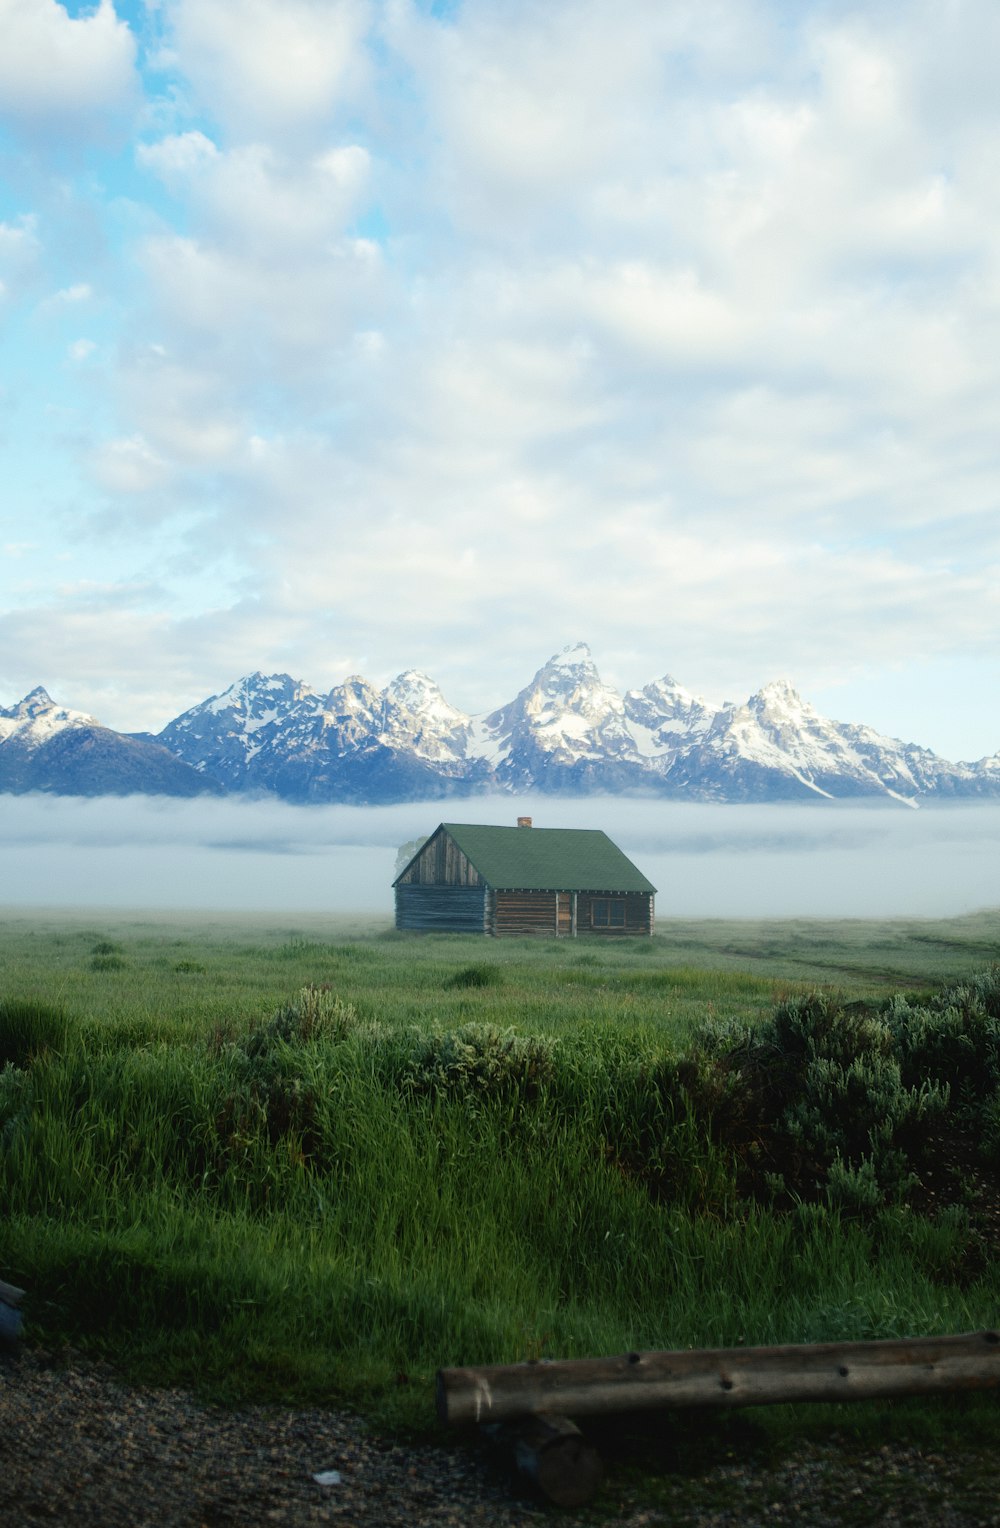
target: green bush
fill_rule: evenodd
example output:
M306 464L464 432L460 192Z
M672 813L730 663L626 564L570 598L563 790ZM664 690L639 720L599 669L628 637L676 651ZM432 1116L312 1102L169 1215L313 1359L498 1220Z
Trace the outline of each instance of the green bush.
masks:
M886 1006L884 1018L893 1036L904 1079L912 1084L927 1078L949 1085L958 1108L973 1108L1000 1085L1000 968L994 968L953 987L928 1003L912 1005L904 996L897 996Z
M556 1041L548 1038L518 1035L513 1029L501 1029L497 1025L469 1023L453 1031L416 1034L400 1080L406 1092L462 1097L476 1101L515 1097L530 1102L555 1076Z
M241 1048L249 1059L272 1053L278 1045L310 1043L324 1039L341 1040L357 1025L357 1014L353 1005L345 1003L328 988L309 986L301 990L294 1000L284 1005L268 1020L251 1031L242 1042Z
M209 1042L222 1076L212 1112L212 1133L215 1143L214 1160L209 1164L212 1181L219 1185L226 1179L270 1192L275 1166L266 1159L269 1151L281 1145L286 1161L298 1166L321 1167L325 1160L322 1123L323 1069L316 1056L327 1044L343 1042L358 1026L357 1011L327 988L310 986L238 1041L227 1041L217 1032Z
M947 1108L949 1085L933 1077L903 1078L893 1026L864 1003L846 1004L825 993L778 1005L771 1019L751 1030L708 1032L705 1037L721 1067L733 1074L739 1109L730 1122L733 1146L741 1152L744 1186L752 1192L825 1199L846 1209L872 1208L881 1201L897 1199L913 1182L911 1162L926 1123Z

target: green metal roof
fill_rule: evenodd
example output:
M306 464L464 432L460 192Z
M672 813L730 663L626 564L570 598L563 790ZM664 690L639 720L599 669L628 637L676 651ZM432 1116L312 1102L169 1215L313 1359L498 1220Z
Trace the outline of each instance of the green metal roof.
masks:
M656 889L602 830L526 828L442 823L439 830L447 832L492 889L527 889L553 891L632 892L654 893Z

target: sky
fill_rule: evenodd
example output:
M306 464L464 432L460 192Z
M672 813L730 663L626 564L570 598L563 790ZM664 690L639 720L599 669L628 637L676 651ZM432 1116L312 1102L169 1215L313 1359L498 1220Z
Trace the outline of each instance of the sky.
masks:
M0 796L0 838L4 845L5 888L15 889L18 908L300 913L392 923L394 878L399 850L433 831L441 816L441 803L410 803L386 807L294 806L276 800L80 799ZM1000 805L954 805L913 812L847 803L821 810L809 805L719 805L607 799L569 801L524 797L503 804L510 824L523 812L545 827L592 828L597 821L657 888L656 918L928 918L960 915L1000 905ZM463 822L497 822L497 801L476 799L459 804Z
M429 672L455 706L482 712L508 701L555 651L585 640L606 682L632 688L668 673L710 701L738 700L783 677L828 716L865 723L959 761L1000 750L1000 513L1000 8L986 0L285 0L0 0L0 706L37 686L115 728L152 730L251 671L287 672L323 691L356 672L379 684L410 666Z

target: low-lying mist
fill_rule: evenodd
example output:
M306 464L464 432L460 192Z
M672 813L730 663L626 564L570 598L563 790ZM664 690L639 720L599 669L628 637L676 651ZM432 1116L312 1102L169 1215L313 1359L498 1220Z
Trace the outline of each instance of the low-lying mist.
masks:
M364 808L344 806L297 807L271 800L182 801L164 798L85 799L0 796L0 833L4 872L0 903L10 906L291 911L393 915L392 883L398 846L431 832L441 820L514 824L519 815L531 815L537 827L602 827L657 886L658 917L827 917L944 916L1000 905L1000 805L955 805L922 808L845 805L712 806L629 799L488 798Z

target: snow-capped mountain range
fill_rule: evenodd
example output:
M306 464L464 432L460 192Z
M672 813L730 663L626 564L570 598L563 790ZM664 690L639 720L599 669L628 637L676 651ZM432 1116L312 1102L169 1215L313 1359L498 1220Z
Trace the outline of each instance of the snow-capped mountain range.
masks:
M702 801L888 799L915 806L924 800L1000 796L1000 753L972 763L952 763L919 746L887 737L865 726L827 720L783 680L768 684L742 704L711 705L667 676L622 695L602 681L587 646L581 642L552 657L511 702L491 712L471 717L452 706L428 676L408 669L382 690L355 676L324 694L286 675L252 674L172 720L159 735L115 733L83 713L60 708L40 688L0 715L0 790L78 794L266 792L294 802L383 803L490 793L632 793Z

